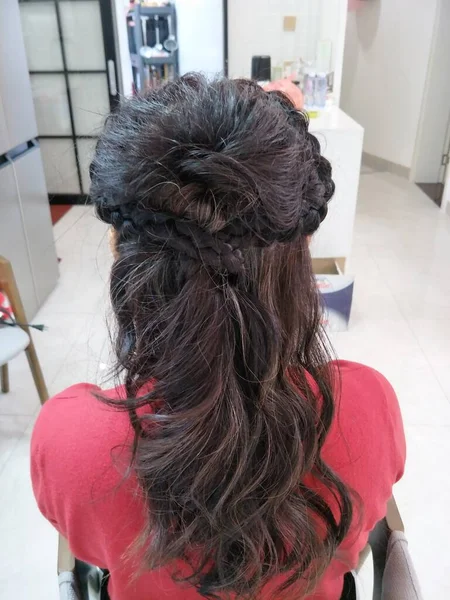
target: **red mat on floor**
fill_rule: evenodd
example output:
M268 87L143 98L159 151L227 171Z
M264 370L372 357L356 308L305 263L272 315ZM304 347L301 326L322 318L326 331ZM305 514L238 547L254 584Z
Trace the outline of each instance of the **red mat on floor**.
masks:
M51 214L52 222L53 225L57 222L70 210L72 206L70 205L50 205Z

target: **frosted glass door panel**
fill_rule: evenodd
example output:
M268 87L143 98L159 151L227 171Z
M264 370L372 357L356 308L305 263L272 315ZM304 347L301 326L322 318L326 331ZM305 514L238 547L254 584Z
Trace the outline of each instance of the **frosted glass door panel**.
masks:
M58 31L55 3L43 1L44 2L29 2L20 4L21 17L28 67L29 71L57 71L63 69L63 63Z
M77 139L78 154L83 188L83 194L89 194L90 184L90 179L89 168L94 154L97 141L96 139Z
M98 1L75 0L69 1L60 0L59 5L60 6L64 45L68 70L105 70L105 56L104 52L100 8Z
M92 152L96 139L101 132L106 117L119 102L119 93L113 92L117 81L114 13L116 4L111 0L17 0L0 0L0 17L4 5L16 6L18 21L22 17L22 25L26 35L30 78L25 78L29 86L31 81L37 123L36 134L40 139L46 182L52 201L72 204L84 201L90 185L89 166ZM20 100L16 92L11 91L14 109ZM5 19L0 18L0 56L2 55L2 23ZM3 95L1 65L0 60L0 89ZM26 63L25 52L23 48L23 62Z
M106 74L69 74L69 82L75 126L75 133L77 136L84 135L98 135L101 131L104 121L110 110L107 78Z
M52 194L66 193L67 194L81 194L78 178L78 174L74 146L72 139L40 139L40 146L44 166L45 176L48 192Z
M60 74L52 75L36 74L30 76L39 135L71 135L71 126L68 100L64 75Z

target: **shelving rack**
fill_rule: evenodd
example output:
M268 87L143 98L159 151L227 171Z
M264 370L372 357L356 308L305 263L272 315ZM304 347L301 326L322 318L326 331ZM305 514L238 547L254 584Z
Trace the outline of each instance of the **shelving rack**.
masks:
M141 16L145 16L152 17L159 16L160 18L171 17L172 26L175 36L177 31L176 9L174 5L170 4L163 6L152 6L150 7L136 3L133 11L135 24L133 30L136 53L131 53L131 59L132 67L136 70L139 77L138 82L135 81L138 91L142 91L143 82L145 81L145 65L154 66L172 65L174 70L175 77L179 75L179 66L178 49L173 52L167 57L154 57L147 59L143 58L139 52L143 45L143 38Z

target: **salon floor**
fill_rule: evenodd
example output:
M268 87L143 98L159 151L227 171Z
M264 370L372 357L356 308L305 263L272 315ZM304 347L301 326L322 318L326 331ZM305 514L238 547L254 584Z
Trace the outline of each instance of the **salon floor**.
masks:
M394 491L406 527L412 553L422 585L425 599L443 600L450 597L450 554L448 550L450 535L450 479L448 475L450 454L450 218L443 215L418 187L389 173L376 173L363 169L353 251L349 269L356 277L354 305L350 331L332 336L339 356L366 363L379 369L389 378L398 393L404 417L409 453L406 474ZM34 321L48 325L48 332L36 333L34 338L51 394L79 381L104 382L109 363L105 316L109 254L105 228L86 207L75 207L54 226L61 273L60 283ZM40 515L34 503L29 477L28 460L30 435L38 409L38 401L24 355L10 365L11 393L0 398L0 599L54 600L58 597L56 582L56 534Z

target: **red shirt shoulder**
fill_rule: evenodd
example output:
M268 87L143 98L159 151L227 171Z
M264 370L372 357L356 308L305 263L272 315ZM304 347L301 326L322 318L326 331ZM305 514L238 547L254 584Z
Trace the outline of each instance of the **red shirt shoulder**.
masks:
M74 554L79 558L110 570L115 599L129 598L130 564L122 559L141 531L145 523L145 506L140 489L132 473L128 473L131 443L133 434L127 413L100 402L95 395L100 393L112 399L123 397L123 387L101 393L100 388L87 384L79 384L68 389L48 401L42 408L33 433L31 451L31 472L34 492L41 511L68 539ZM355 566L360 552L367 540L367 534L385 513L386 504L392 493L392 485L402 476L405 459L405 441L401 416L396 395L387 380L377 371L355 363L339 361L333 364L336 383L336 415L323 449L323 459L361 498L364 512L360 516L361 530L354 529L342 546L342 556L332 562L321 582L314 598L339 598L343 574ZM199 598L195 590L177 590L167 573L148 574L137 580L133 594L135 600L170 597L188 600ZM149 595L149 588L155 590L155 595Z
M69 388L47 401L42 408L35 425L31 442L31 475L34 494L41 512L69 541L72 550L78 558L104 568L111 567L117 545L130 544L138 534L144 522L144 508L134 476L128 472L130 460L130 447L133 436L128 414L101 402L96 395L117 399L123 395L123 388L104 391L92 384L79 384ZM114 537L108 530L110 526Z
M337 405L336 416L327 441L324 447L324 458L344 480L360 494L364 502L364 518L369 531L385 513L386 503L392 493L392 487L403 475L406 457L406 445L402 417L397 397L391 385L384 376L374 369L360 364L346 361L337 361L334 365L336 369L336 375L340 381L341 392L337 396Z

